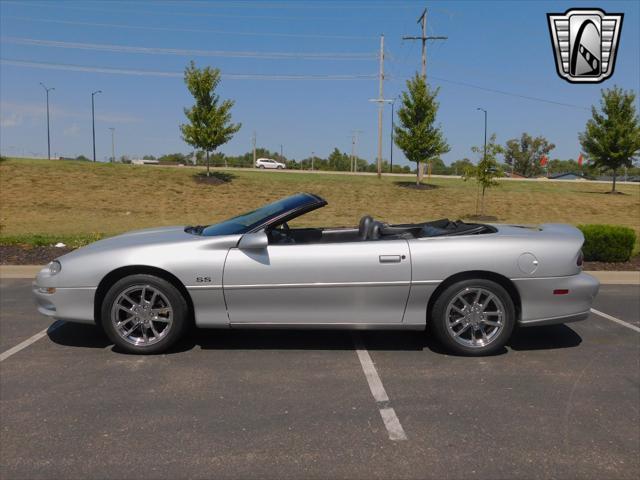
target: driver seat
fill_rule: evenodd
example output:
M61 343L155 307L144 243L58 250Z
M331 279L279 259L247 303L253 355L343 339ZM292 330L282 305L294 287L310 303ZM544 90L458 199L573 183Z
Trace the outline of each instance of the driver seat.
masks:
M360 240L366 240L369 234L369 231L374 221L372 217L368 215L361 217L359 224L358 232L358 236Z

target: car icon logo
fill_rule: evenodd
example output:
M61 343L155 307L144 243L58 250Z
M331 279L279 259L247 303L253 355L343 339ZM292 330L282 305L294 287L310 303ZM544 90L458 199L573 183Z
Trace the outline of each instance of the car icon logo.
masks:
M559 76L571 83L598 83L604 81L613 74L623 18L623 13L608 14L599 9L571 9L562 14L547 14L549 29L556 62L556 68Z

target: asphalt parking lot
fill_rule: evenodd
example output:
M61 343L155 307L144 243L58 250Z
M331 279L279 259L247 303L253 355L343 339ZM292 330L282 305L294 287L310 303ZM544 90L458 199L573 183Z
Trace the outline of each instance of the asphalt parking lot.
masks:
M378 332L360 333L320 331L197 331L170 354L148 357L120 354L95 327L64 323L0 362L0 478L432 478L637 478L640 471L640 332L594 313L586 322L518 330L507 349L497 356L474 359L446 355L426 335L415 332ZM34 311L30 294L30 280L4 279L0 282L0 353L6 352L52 324ZM640 326L640 286L603 286L594 308L631 325Z

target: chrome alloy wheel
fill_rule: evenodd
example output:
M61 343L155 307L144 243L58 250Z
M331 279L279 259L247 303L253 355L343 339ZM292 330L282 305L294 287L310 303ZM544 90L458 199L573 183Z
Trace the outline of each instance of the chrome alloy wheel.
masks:
M173 310L166 296L158 289L150 285L132 285L120 292L112 306L111 313L111 320L117 334L127 342L137 346L146 346L154 344L163 339L169 332L173 323Z
M446 308L446 321L447 331L456 342L467 347L478 348L487 346L495 340L504 327L505 317L505 308L501 300L491 291L481 288L471 287L458 292L448 304Z

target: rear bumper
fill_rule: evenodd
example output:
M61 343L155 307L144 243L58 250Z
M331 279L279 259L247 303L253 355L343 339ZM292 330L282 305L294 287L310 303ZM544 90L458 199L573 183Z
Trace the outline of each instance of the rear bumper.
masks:
M599 280L585 273L581 273L576 275L564 277L512 279L520 294L522 307L519 324L525 326L547 325L573 322L583 320L588 317L591 307L599 289ZM568 294L558 295L554 294L554 290L567 290Z
M47 287L41 287L34 282L32 285L32 294L39 313L60 320L94 324L94 310L93 306L96 288L92 287L66 288L55 288L54 293L47 293Z

